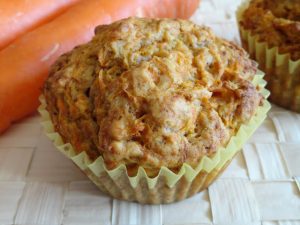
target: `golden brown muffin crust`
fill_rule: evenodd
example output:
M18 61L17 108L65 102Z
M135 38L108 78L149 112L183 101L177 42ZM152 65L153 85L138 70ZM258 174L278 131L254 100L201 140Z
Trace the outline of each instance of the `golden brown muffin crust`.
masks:
M101 155L110 169L124 163L129 167L143 166L148 171L155 171L164 166L177 171L184 162L194 167L204 155L210 156L227 143L231 136L235 135L241 124L249 121L262 101L262 97L251 81L257 71L256 65L240 47L214 36L208 28L195 25L189 21L165 19L147 19L129 18L104 26L99 26L92 41L75 49L58 60L52 68L44 90L49 111L56 129L66 141L71 143L78 152L86 151L92 159Z
M297 60L300 59L300 0L251 0L249 7L245 11L243 15L242 19L240 23L246 29L251 30L252 33L258 35L260 40L268 43L270 47L279 47L280 53L290 53L293 60Z

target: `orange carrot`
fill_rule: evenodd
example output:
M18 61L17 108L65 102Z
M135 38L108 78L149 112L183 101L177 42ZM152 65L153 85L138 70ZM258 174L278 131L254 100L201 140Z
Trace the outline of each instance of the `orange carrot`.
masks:
M0 0L0 49L2 49L14 40L19 36L27 32L52 19L80 0L77 0L18 0Z
M78 3L61 15L50 22L21 37L6 48L0 52L0 133L6 129L13 122L35 111L39 103L38 98L47 75L50 66L57 58L61 54L72 49L76 45L89 41L93 35L94 27L100 24L106 24L119 19L134 15L158 17L175 17L188 18L197 7L199 0L109 0L85 0Z

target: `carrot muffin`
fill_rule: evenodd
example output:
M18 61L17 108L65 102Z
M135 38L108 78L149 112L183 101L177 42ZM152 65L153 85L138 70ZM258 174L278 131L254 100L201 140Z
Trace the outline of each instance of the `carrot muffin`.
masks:
M47 105L46 109L49 113L56 132L58 132L66 143L71 143L76 153L86 152L92 161L99 157L103 158L106 167L110 170L122 165L126 165L129 175L134 176L140 167L144 168L149 176L155 177L163 166L174 172L178 172L185 163L195 169L204 156L211 157L221 148L225 148L231 138L236 135L241 126L248 123L256 114L257 109L266 103L258 86L252 83L254 77L257 73L257 64L249 58L246 52L239 47L214 35L209 28L196 25L189 21L180 20L128 18L111 24L97 27L94 38L88 43L80 46L59 58L52 68L44 88L44 94Z
M271 91L271 100L280 105L291 109L300 112L300 37L300 0L252 0L247 8L243 11L239 20L240 28L244 30L242 33L248 32L248 35L242 35L243 46L251 52L251 56L259 62L260 66L267 74L266 78L269 83L268 86ZM255 39L252 45L249 36L253 36L251 40ZM277 52L272 52L271 48L275 48ZM281 58L286 55L284 59Z

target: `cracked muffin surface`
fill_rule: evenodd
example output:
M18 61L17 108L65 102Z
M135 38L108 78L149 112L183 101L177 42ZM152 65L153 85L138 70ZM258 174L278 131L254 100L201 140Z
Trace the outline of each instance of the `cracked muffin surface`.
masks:
M166 19L129 18L107 25L98 26L95 30L95 37L88 43L80 46L60 57L52 67L44 88L47 107L55 128L61 135L65 141L71 143L77 152L85 151L93 159L102 156L109 170L123 163L134 172L140 165L150 174L156 174L163 165L174 171L178 171L184 162L195 167L203 156L211 156L221 147L225 147L231 137L235 135L240 126L250 120L263 99L258 89L251 82L257 71L257 64L250 59L245 51L233 44L217 37L208 28L196 25L189 21Z
M300 59L300 0L252 0L247 8L243 14L240 24L247 30L251 30L252 34L258 35L259 40L262 41L267 42L270 47L278 47L280 53L290 53L293 60L297 60Z

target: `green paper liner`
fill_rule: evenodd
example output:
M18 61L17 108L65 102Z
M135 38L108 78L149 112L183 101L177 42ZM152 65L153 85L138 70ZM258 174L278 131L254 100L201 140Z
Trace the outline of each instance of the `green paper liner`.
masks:
M254 117L246 124L242 124L236 135L231 138L226 148L221 148L211 157L204 156L200 161L197 167L193 168L187 164L183 164L180 170L177 174L165 167L161 168L159 174L153 178L148 177L143 167L139 167L136 176L132 177L128 176L125 164L119 166L109 171L106 167L102 157L100 155L95 161L91 161L85 151L77 154L69 143L64 143L60 135L55 131L48 112L47 113L45 100L42 95L40 98L41 103L39 110L42 117L42 124L47 135L54 143L58 150L75 163L101 190L115 198L143 203L158 204L165 203L169 203L181 200L191 196L204 189L224 170L246 141L260 125L265 118L267 113L271 107L268 101L264 100L263 106L259 106ZM266 99L270 93L263 87L267 84L263 79L264 74L260 72L253 78L253 83L260 87L262 93Z
M296 112L300 112L300 59L295 61L291 59L290 54L283 54L279 53L278 47L274 47L270 48L267 42L260 41L258 35L252 34L250 30L244 29L240 24L242 17L243 13L247 8L249 4L249 0L246 0L238 9L236 15L241 39L243 47L248 51L252 59L256 60L259 64L259 68L266 73L267 87L271 93L270 97L270 101L278 105Z

